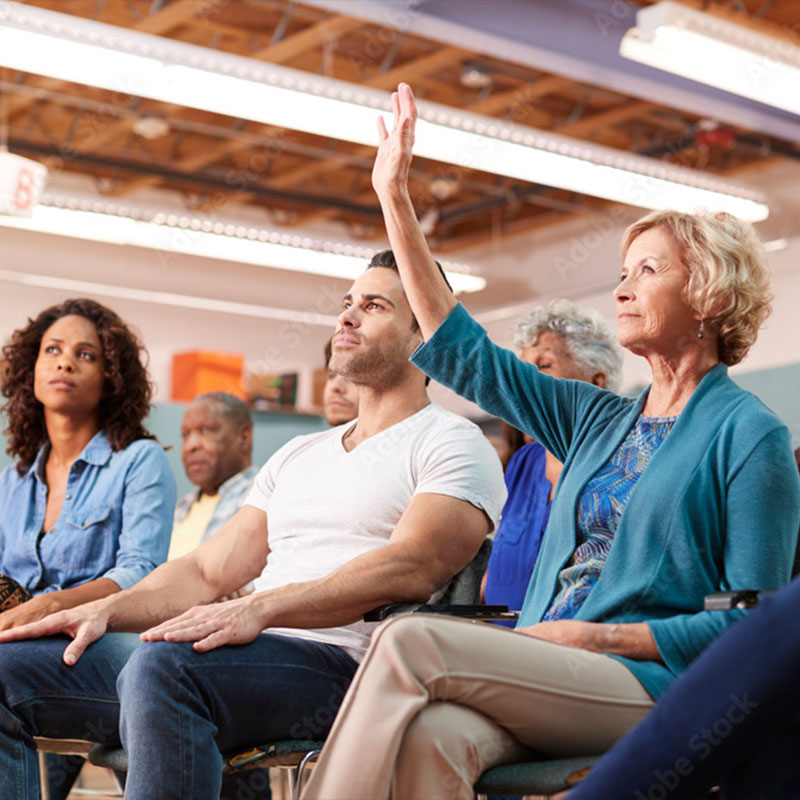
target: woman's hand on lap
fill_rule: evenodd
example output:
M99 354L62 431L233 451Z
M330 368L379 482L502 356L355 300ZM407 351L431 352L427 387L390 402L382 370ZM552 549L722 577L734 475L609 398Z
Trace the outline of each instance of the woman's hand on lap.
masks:
M47 594L41 594L0 614L0 632L41 620L59 609L51 603Z
M516 631L525 635L598 653L608 652L607 639L607 626L602 623L597 623L574 620L554 620L516 629Z

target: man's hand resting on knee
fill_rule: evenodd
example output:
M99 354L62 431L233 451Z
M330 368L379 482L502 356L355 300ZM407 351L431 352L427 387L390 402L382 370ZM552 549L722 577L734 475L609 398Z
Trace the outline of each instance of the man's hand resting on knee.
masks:
M54 613L41 620L0 632L0 643L64 634L72 638L72 642L65 649L63 659L66 664L74 665L89 645L101 637L106 632L108 624L108 614L103 608L102 601L84 604L76 608Z
M194 649L199 652L204 652L226 644L243 644L253 641L263 629L263 616L254 607L251 595L211 605L197 606L189 609L182 614L149 629L141 634L142 641L166 641L173 642L192 641Z

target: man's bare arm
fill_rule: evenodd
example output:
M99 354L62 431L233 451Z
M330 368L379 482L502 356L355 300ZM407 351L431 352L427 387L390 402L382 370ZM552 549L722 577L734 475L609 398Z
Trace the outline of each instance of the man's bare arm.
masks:
M489 529L489 520L484 512L467 502L443 495L425 493L413 498L397 525L387 545L358 556L319 580L290 584L216 606L194 609L143 634L144 640L194 641L196 650L207 650L225 644L247 641L261 629L272 627L330 627L354 622L374 607L393 602L424 602L439 587L472 559Z
M107 631L141 631L179 614L196 605L210 602L238 589L261 572L268 554L266 513L247 505L213 536L194 551L179 559L163 564L134 586L122 592L51 615L41 621L18 627L0 634L0 642L65 633L75 639L65 652L64 660L71 664L79 658L86 646Z

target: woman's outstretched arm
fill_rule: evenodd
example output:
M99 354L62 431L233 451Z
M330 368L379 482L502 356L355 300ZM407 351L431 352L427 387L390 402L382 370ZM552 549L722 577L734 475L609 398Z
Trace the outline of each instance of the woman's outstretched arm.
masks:
M379 199L383 213L388 237L411 308L419 324L423 338L428 339L457 303L434 261L415 213L408 190L408 176L411 163L417 112L411 87L401 82L392 96L394 121L389 134L382 118L378 119L379 146L372 174L372 182Z

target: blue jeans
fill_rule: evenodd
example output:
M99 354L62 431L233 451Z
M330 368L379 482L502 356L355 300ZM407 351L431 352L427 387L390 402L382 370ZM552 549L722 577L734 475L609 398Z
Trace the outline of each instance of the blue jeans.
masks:
M129 771L126 786L126 800L217 800L220 794L222 754L281 739L323 739L327 734L358 664L340 648L281 635L265 633L249 644L224 647L204 653L194 652L191 643L144 643L133 653L116 683L121 703L120 734L129 758Z
M140 643L136 634L108 634L91 646L73 668L60 661L66 642L62 637L0 645L0 798L39 800L37 757L32 737L81 738L109 743L123 742L128 753L130 769L126 786L127 800L206 800L219 800L223 753L279 739L324 739L358 664L338 647L267 633L247 645L223 647L206 653L196 653L188 643Z
M622 738L573 792L569 800L693 800L704 797L708 787L720 783L722 800L798 800L800 793L800 681L796 675L800 657L800 578L796 578L723 634L686 671L658 701L646 718Z
M38 762L33 736L83 739L111 744L119 743L118 729L119 709L115 685L116 679L130 655L140 643L137 634L109 634L90 646L76 665L69 667L61 659L68 640L63 637L0 644L0 798L19 800L37 800L40 796Z

